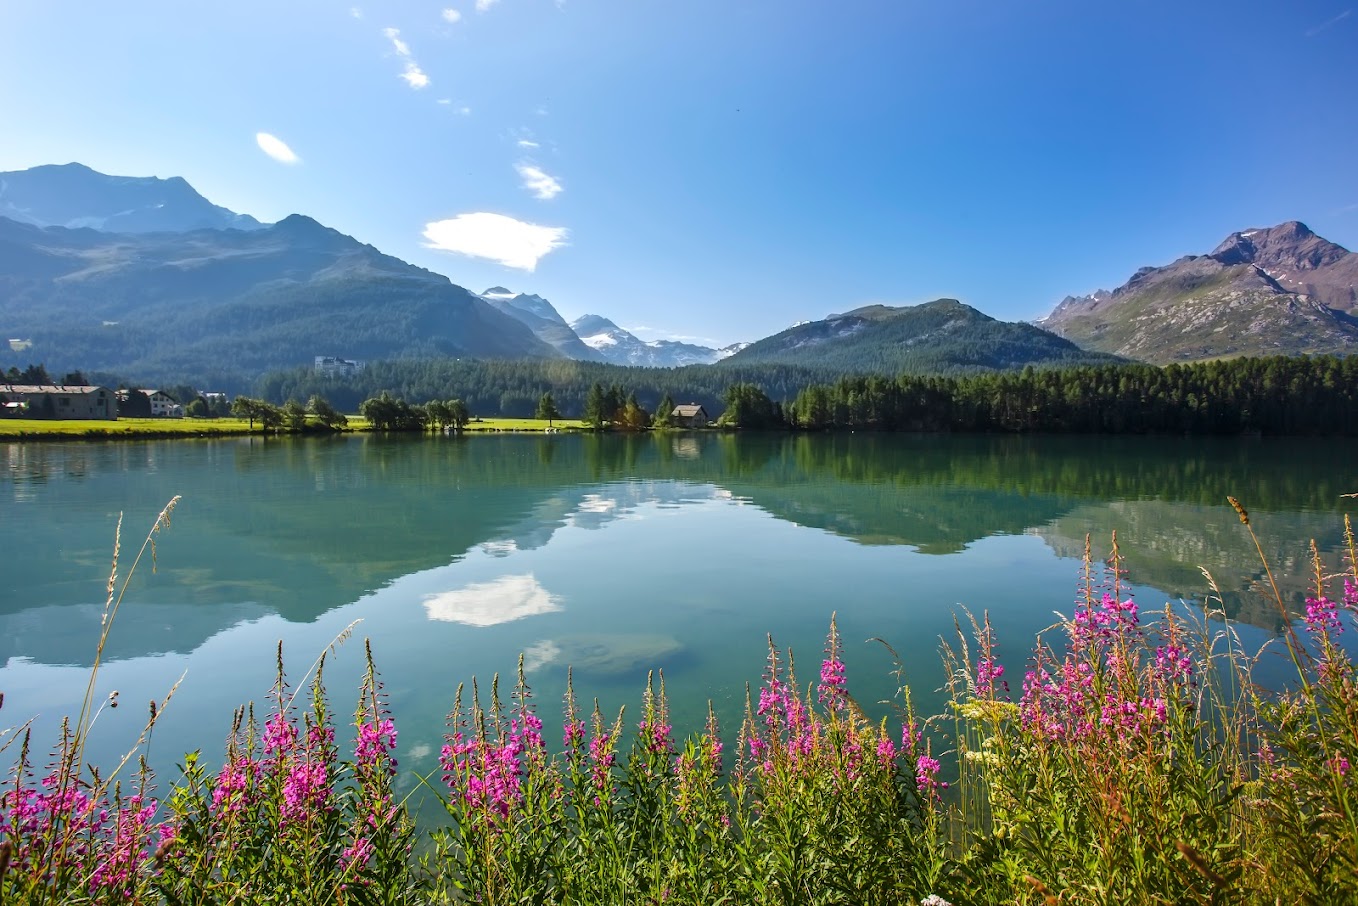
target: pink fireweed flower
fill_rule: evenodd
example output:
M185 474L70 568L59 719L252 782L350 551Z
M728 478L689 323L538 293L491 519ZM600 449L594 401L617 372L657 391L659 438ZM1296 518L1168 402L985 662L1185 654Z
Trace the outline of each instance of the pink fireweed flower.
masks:
M1171 644L1157 647L1156 652L1156 670L1160 677L1169 682L1180 683L1186 683L1191 681L1194 669L1193 661L1189 652L1180 646Z
M156 801L135 794L120 806L117 812L110 845L96 862L90 877L89 888L93 895L107 889L116 890L129 897L132 892L129 886L138 865L144 857L150 839L156 808Z
M672 728L669 724L644 720L639 723L638 731L645 750L651 755L667 755L673 751L671 736Z
M884 770L889 768L894 761L898 754L896 747L890 737L883 735L879 740L876 748L876 752L879 764Z
M602 792L607 788L612 768L616 762L616 755L610 743L610 734L606 731L601 731L589 742L589 756L592 764L591 769L591 781L596 790Z
M913 756L922 740L922 730L913 719L902 725L902 732L900 753L909 757Z
M937 776L941 769L940 763L935 759L927 755L920 755L916 761L916 772L915 776L917 787L922 794L929 795L934 795L940 790L948 788L948 784L937 780Z
M1307 597L1306 602L1306 610L1305 623L1308 630L1317 635L1336 635L1342 633L1344 627L1338 614L1336 603L1323 596L1319 598Z
M821 669L820 682L818 689L818 696L820 703L832 708L837 708L845 706L847 695L847 685L845 673L845 665L836 657L830 657L823 661Z
M340 860L341 870L347 873L351 871L358 872L366 868L374 853L373 843L366 838L360 837L354 841L353 845L343 850Z
M566 720L563 730L563 741L566 748L571 749L575 748L585 738L585 725L583 721L577 720Z
M1007 681L1001 680L1006 670L1003 666L989 657L984 657L978 660L976 674L976 694L981 697L989 698L994 696L1000 690L1007 694L1010 690Z
M360 726L355 748L355 762L362 768L376 767L385 761L387 771L394 776L397 766L397 761L389 755L395 751L397 743L397 731L392 719L385 719L374 723L366 723Z
M302 763L291 766L283 788L284 801L282 816L284 823L304 821L314 814L326 809L326 802L329 791L327 766L323 763L310 764Z
M246 795L251 779L259 777L259 765L246 756L237 756L226 763L219 774L212 796L212 812L219 814L232 814L245 808L247 804Z
M277 713L269 718L266 723L263 738L264 751L269 754L281 754L292 749L297 739L297 728L281 713Z
M1096 644L1103 648L1115 638L1134 632L1139 623L1138 607L1130 598L1119 603L1110 593L1105 593L1097 606L1079 605L1072 621L1071 643L1077 650Z

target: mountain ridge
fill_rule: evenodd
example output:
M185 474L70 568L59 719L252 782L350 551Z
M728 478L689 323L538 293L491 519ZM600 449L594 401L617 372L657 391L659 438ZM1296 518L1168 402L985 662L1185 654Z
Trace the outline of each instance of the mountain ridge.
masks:
M1118 289L1065 298L1038 324L1087 348L1161 364L1243 355L1296 354L1350 354L1358 349L1358 255L1317 235L1299 221L1288 221L1276 226L1232 232L1208 255L1186 255L1166 265L1141 267Z
M74 162L62 165L43 165L25 170L0 172L0 216L35 226L87 227L110 232L136 233L168 231L183 232L201 228L255 230L265 227L257 219L211 203L180 176L170 178L111 176Z
M944 298L912 306L867 305L817 321L803 322L754 343L729 358L733 364L772 363L842 367L849 362L859 362L859 370L870 369L886 373L936 371L970 371L1019 368L1029 365L1092 363L1114 361L1113 357L1081 350L1072 343L1033 325L1001 321L955 299Z

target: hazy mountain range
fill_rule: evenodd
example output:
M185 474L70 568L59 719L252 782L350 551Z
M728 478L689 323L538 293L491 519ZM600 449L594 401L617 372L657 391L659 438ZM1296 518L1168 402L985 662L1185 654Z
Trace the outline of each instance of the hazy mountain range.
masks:
M671 340L643 341L604 316L589 314L568 323L544 297L496 286L477 294L298 214L269 225L210 203L183 180L109 176L75 163L0 174L0 341L0 365L45 362L53 367L116 372L145 380L182 379L241 386L265 371L308 365L317 354L367 360L455 357L480 359L563 358L633 366L674 367L730 361L732 365L785 364L849 371L953 372L1131 359L1168 362L1251 354L1346 353L1358 348L1358 256L1295 223L1233 233L1211 253L1140 270L1120 289L1067 298L1036 325L999 321L951 298L903 308L873 305L797 325L765 339L719 349ZM706 325L683 325L692 333L715 332Z
M0 173L0 216L30 225L87 228L111 232L140 233L160 231L182 232L200 229L261 229L264 225L249 215L238 214L212 204L182 178L131 177L107 176L78 163L34 167L28 170Z

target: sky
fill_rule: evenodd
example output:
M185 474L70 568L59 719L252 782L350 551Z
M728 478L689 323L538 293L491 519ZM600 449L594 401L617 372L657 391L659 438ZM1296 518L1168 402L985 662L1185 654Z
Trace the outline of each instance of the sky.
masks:
M213 202L270 222L298 212L478 292L495 285L546 296L567 319L599 313L646 339L677 338L715 346L767 336L794 323L872 303L910 304L951 296L1004 320L1039 319L1066 295L1119 286L1139 267L1208 252L1231 232L1296 219L1338 244L1358 249L1358 0L1148 0L1138 3L954 0L807 2L800 0L436 0L238 0L227 5L165 0L0 0L0 171L76 161L110 174L185 178Z

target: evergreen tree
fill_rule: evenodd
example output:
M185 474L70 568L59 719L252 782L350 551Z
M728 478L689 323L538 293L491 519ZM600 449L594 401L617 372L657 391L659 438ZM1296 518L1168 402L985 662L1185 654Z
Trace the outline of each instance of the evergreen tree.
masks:
M652 425L656 427L670 427L673 423L673 412L675 405L671 396L668 392L665 392L656 408L652 420Z
M597 430L602 429L609 419L606 409L608 402L606 393L601 383L595 382L590 388L586 398L582 420L589 426Z
M555 403L552 393L549 390L540 397L535 414L535 418L548 420L550 429L553 420L559 419L562 417Z

